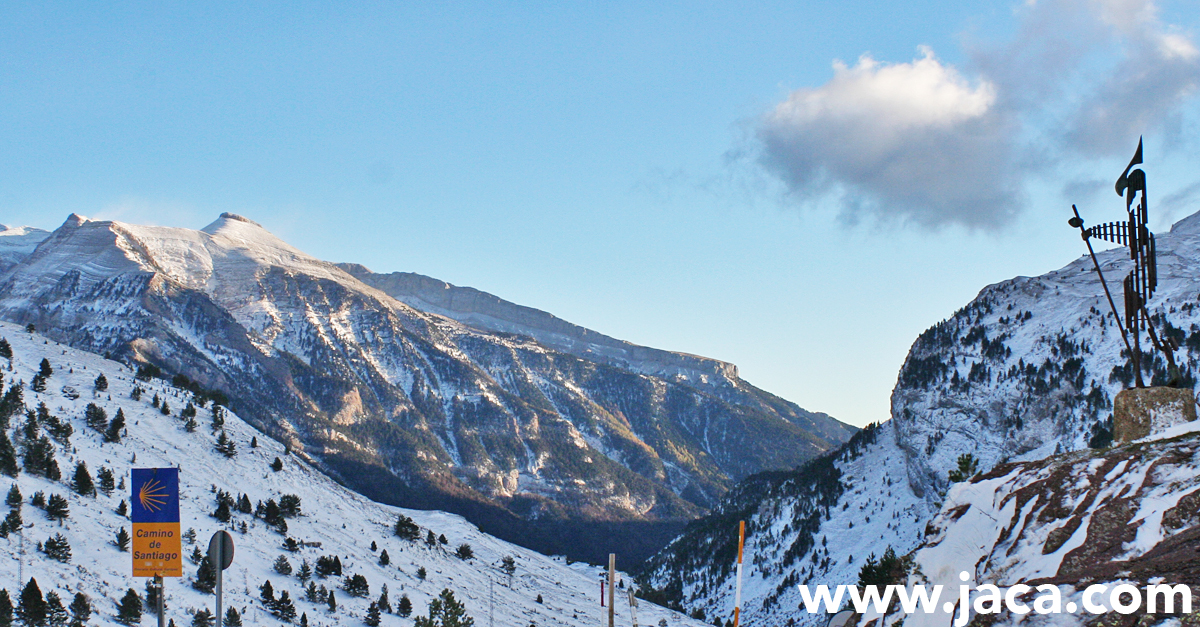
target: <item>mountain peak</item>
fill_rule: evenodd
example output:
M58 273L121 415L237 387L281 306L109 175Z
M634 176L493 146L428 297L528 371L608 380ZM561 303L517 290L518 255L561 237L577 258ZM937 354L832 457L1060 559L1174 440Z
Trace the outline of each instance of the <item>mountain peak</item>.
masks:
M252 225L261 229L266 230L262 225L250 219L235 213L228 212L224 212L219 215L218 219L206 226L201 231L211 234L228 225L232 222L238 222Z
M66 220L63 225L69 227L77 227L83 224L92 221L88 218L75 213L71 213Z

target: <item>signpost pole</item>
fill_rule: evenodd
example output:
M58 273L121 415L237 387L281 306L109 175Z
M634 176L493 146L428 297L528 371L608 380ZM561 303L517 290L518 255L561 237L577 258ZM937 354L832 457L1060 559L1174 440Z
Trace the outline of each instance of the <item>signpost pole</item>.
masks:
M165 605L164 596L164 581L162 575L155 575L154 580L154 584L157 590L156 600L158 621L158 627L165 627L165 614L164 609Z
M215 587L216 597L216 610L215 623L216 627L222 627L223 623L222 605L223 579L223 543L218 541L216 549L216 563L212 565L216 572L216 583Z

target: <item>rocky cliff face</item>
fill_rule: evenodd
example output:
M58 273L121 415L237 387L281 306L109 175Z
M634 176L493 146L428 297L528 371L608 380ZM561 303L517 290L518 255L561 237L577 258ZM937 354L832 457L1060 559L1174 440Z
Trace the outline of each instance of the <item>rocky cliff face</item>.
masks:
M33 325L52 339L133 363L150 364L230 397L233 408L261 429L320 460L335 477L371 497L391 503L452 510L471 516L484 528L548 551L600 554L618 545L626 555L646 554L674 524L709 508L736 480L764 469L792 467L842 442L853 430L754 388L718 366L702 382L678 370L669 376L646 373L650 370L553 349L527 335L489 331L407 305L332 264L304 255L245 218L227 214L201 231L86 220L75 215L0 276L0 318ZM596 543L580 543L569 523L665 523L638 536L594 524Z

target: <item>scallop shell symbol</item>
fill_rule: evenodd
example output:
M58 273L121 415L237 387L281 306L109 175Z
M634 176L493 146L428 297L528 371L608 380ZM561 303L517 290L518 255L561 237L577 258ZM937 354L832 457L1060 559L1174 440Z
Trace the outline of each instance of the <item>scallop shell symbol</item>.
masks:
M148 511L153 512L157 512L165 505L168 495L163 484L151 479L142 485L139 491L138 497L142 507Z

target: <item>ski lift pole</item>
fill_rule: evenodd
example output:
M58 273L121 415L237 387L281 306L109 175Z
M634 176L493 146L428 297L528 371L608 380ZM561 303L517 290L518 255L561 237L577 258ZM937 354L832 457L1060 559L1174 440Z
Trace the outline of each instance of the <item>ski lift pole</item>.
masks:
M745 535L745 521L739 521L739 529L738 548L736 572L735 611L733 625L735 627L739 627L740 615L742 578L743 566L743 551Z
M628 596L631 616L631 621L632 627L638 627L636 611L638 604L632 585L631 585L627 592L628 592Z

